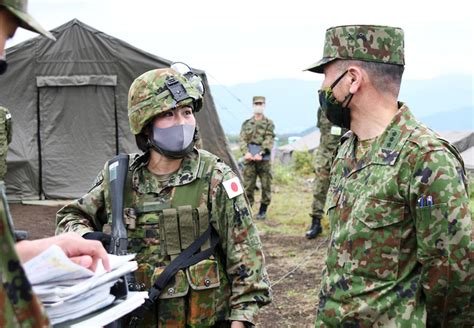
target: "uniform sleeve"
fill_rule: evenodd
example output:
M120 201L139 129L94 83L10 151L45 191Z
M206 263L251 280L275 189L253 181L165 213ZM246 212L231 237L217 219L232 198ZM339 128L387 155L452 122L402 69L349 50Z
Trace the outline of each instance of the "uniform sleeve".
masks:
M243 157L248 151L248 142L245 130L245 126L247 121L245 121L242 125L240 133L240 142L239 140L240 151Z
M273 121L269 121L269 123L264 133L262 147L264 153L268 154L272 151L274 142L275 134L274 130L275 128Z
M247 200L243 194L230 199L221 182L236 176L229 170L223 174L217 173L213 178L217 184L214 190L213 220L218 226L223 251L225 256L226 270L232 286L232 294L230 300L231 311L229 320L245 321L255 324L258 311L260 307L270 303L272 299L269 280L266 272L262 248L257 229L252 220L250 209Z
M107 223L107 217L105 209L104 192L104 187L103 174L100 173L92 189L87 194L65 206L60 210L58 212L56 216L56 234L59 234L67 232L75 232L81 235L94 231L101 231L104 224Z
M473 292L473 259L471 235L472 231L472 225L466 181L462 165L450 151L444 150L434 150L419 156L413 172L411 187L410 209L415 215L415 219L417 246L417 260L422 264L421 283L426 301L428 326L447 327L453 327L458 323L465 323L470 300ZM421 206L420 197L424 198Z

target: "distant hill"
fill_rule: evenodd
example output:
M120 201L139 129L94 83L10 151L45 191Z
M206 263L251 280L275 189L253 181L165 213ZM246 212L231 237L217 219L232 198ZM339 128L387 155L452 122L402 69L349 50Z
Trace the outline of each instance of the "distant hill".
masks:
M425 117L421 117L420 120L435 131L453 131L474 130L474 107L474 106L461 108L446 112L441 112L430 115Z
M316 110L318 105L317 91L322 81L310 81L291 79L275 79L224 87L217 85L211 85L211 89L224 130L228 134L238 134L243 121L252 115L251 99L255 95L262 95L267 97L267 114L274 122L276 126L276 132L280 134L298 134L307 129L314 127L316 123ZM406 103L418 118L437 131L458 130L474 130L474 77L465 75L450 75L428 80L405 80L402 84L400 99Z

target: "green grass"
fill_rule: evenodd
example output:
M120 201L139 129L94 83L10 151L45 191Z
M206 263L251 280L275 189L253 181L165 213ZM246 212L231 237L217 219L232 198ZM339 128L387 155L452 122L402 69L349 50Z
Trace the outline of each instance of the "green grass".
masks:
M311 210L312 197L312 185L307 179L294 173L290 166L274 165L273 170L272 200L267 213L267 219L264 221L257 221L257 225L260 231L267 233L283 234L288 235L296 235L303 236L310 224L310 219L309 214ZM258 210L259 198L259 191L256 194L256 204L253 209L255 214Z

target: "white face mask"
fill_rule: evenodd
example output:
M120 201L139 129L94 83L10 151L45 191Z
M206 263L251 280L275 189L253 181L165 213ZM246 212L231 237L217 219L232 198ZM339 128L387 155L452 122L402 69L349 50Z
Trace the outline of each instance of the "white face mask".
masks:
M255 114L263 114L265 107L265 105L258 105L254 104L253 106L253 110Z

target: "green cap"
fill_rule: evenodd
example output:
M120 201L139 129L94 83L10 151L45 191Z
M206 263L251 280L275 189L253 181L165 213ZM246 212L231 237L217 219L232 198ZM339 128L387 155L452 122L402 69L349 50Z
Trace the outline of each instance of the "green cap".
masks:
M385 26L369 25L347 25L334 27L327 29L325 39L323 58L306 69L313 72L322 73L324 65L336 59L357 60L403 65L405 64L404 55L404 33L401 28Z
M145 126L158 114L168 111L180 106L193 105L194 112L198 112L202 107L202 94L191 82L179 73L170 68L165 68L161 69L155 69L144 73L135 79L130 88L128 98L128 114L131 131L135 135L140 134ZM183 90L177 90L184 96L177 101L166 84L171 81L178 83L184 89L185 93L183 95Z
M263 96L254 96L253 99L253 103L260 102L266 103L265 102L265 97Z
M50 39L54 41L57 39L53 36L50 32L46 30L31 16L27 12L27 6L28 0L0 0L0 6L4 6L6 8L15 16L19 19L19 26L25 29L35 32L39 33Z

